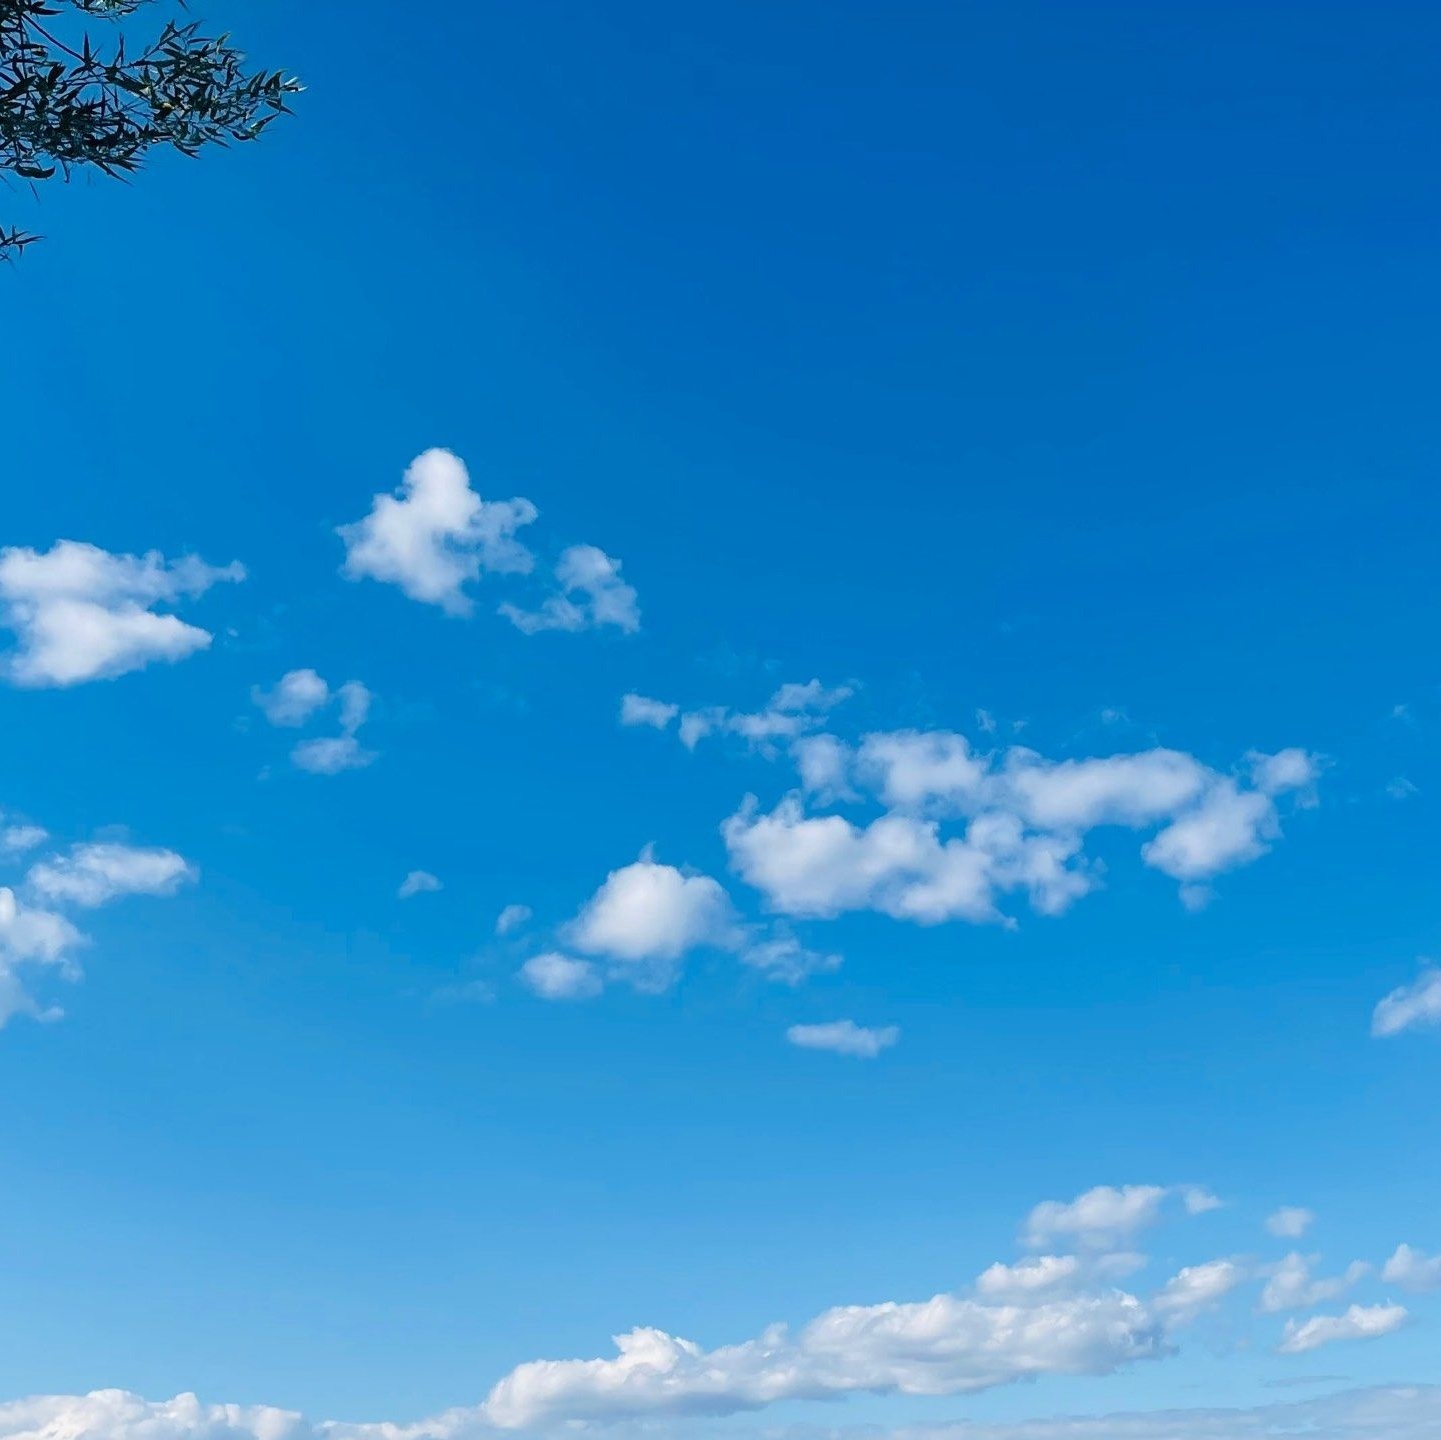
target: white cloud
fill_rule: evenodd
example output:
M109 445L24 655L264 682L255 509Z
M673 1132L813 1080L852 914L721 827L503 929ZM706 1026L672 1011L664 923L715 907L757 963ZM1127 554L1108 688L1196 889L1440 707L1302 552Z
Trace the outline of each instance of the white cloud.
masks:
M1413 984L1398 987L1385 996L1377 1005L1373 1014L1371 1033L1378 1037L1390 1037L1409 1029L1441 1025L1441 970L1427 964Z
M772 981L793 986L816 974L832 972L841 966L842 958L839 954L816 951L803 945L793 936L785 932L776 932L746 945L738 954L742 963L759 971Z
M474 603L464 587L484 573L529 573L534 557L515 534L536 519L538 511L528 499L486 502L472 489L466 468L456 455L439 448L421 453L408 467L398 493L375 495L370 513L360 521L337 529L347 549L343 572L349 579L371 578L398 586L409 598L436 605L452 615L469 615Z
M299 727L330 700L330 690L325 680L313 669L303 668L290 671L283 675L273 688L267 691L258 686L252 687L252 699L272 726Z
M1320 758L1302 749L1293 747L1271 754L1252 751L1248 756L1253 782L1262 792L1273 795L1293 791L1309 795L1321 773L1322 765Z
M6 660L6 674L14 684L30 687L60 687L119 676L158 661L173 663L209 646L211 634L153 607L200 595L217 582L242 580L246 572L238 563L217 569L190 555L170 563L156 551L143 555L113 554L90 544L62 539L46 553L14 546L0 551L0 620L17 635L18 647Z
M423 870L413 870L407 874L398 889L397 894L400 899L410 898L418 894L438 892L443 888L442 883L435 875Z
M298 743L291 751L292 762L299 768L318 774L331 775L368 766L378 757L375 752L364 749L357 738L357 732L367 719L373 697L366 686L357 681L349 681L339 687L333 697L338 706L341 734L337 736L315 738Z
M719 1440L723 1434L733 1440L1277 1440L1281 1436L1328 1440L1433 1440L1441 1430L1441 1386L1396 1385L1331 1393L1317 1399L1244 1408L1196 1408L984 1422L916 1423L889 1429L876 1425L815 1425L737 1427L734 1421L709 1424L682 1413L673 1420L650 1418L633 1425L609 1425L606 1432L628 1440ZM66 1437L70 1440L340 1440L480 1440L498 1434L481 1407L455 1408L413 1423L309 1421L295 1412L264 1406L205 1404L189 1393L156 1403L129 1392L110 1390L81 1395L36 1396L0 1404L0 1440L38 1440L42 1437ZM563 1425L534 1434L568 1434L577 1427Z
M1219 1201L1206 1190L1192 1186L1125 1185L1120 1187L1102 1186L1092 1188L1067 1202L1044 1201L1032 1210L1022 1231L1026 1245L1040 1249L1056 1238L1069 1239L1089 1250L1113 1249L1159 1221L1166 1200L1178 1197L1187 1213L1195 1216L1218 1207Z
M638 861L611 872L596 894L588 901L566 932L571 943L588 954L605 956L612 962L612 974L645 991L665 989L675 978L677 962L691 949L703 946L735 948L741 937L730 899L721 885L708 875L688 875L673 866L661 864L646 854Z
M20 903L10 887L0 887L0 1027L17 1014L43 1019L58 1019L60 1012L52 1007L41 1007L24 984L26 968L52 967L63 979L75 979L79 973L73 962L73 953L85 943L85 939L69 920L59 914Z
M831 917L850 910L873 910L918 923L1002 921L1001 896L1021 891L1040 914L1059 914L1098 884L1098 872L1083 853L1083 837L1096 826L1161 827L1141 851L1144 862L1182 881L1182 898L1194 909L1211 897L1207 880L1264 854L1281 831L1273 794L1316 772L1317 761L1300 750L1249 758L1252 770L1264 776L1268 790L1249 789L1178 751L1162 750L1056 763L1020 746L998 754L977 754L963 736L947 731L899 731L868 734L856 748L828 733L791 735L789 744L802 787L765 814L752 798L723 825L733 868L783 914ZM813 808L871 796L885 812L865 821ZM725 728L734 722L727 711L707 714L705 728ZM958 831L941 825L960 819Z
M0 849L11 855L22 853L44 843L50 836L43 827L27 824L13 824L5 827L0 833Z
M495 923L494 929L497 936L505 936L520 928L532 918L532 910L528 906L521 904L511 904L504 907L499 914Z
M57 856L33 866L26 877L27 884L46 898L89 907L99 906L123 895L171 895L181 884L194 879L196 872L176 851L155 847L136 847L114 842L75 845L66 856Z
M1269 1233L1280 1238L1298 1239L1310 1228L1315 1218L1313 1212L1302 1207L1282 1206L1266 1218L1265 1225Z
M1307 1308L1338 1297L1352 1287L1369 1272L1370 1267L1361 1262L1355 1262L1341 1275L1323 1279L1313 1277L1311 1267L1315 1259L1293 1252L1262 1271L1268 1278L1260 1299L1262 1313L1274 1313L1286 1310Z
M636 590L620 577L621 563L593 545L573 545L562 552L554 573L561 592L546 599L538 610L528 612L507 601L498 610L525 634L553 631L572 632L609 625L631 634L641 628Z
M980 1274L975 1281L975 1292L987 1299L1024 1303L1046 1295L1071 1292L1087 1284L1112 1284L1146 1265L1146 1257L1132 1252L1112 1252L1086 1255L1044 1255L1027 1257L1013 1264L995 1263Z
M1352 1304L1343 1314L1315 1316L1300 1324L1294 1320L1288 1321L1277 1349L1278 1353L1291 1355L1302 1354L1336 1342L1377 1338L1394 1332L1407 1322L1408 1313L1403 1307L1393 1304L1380 1304L1368 1307Z
M790 1026L786 1032L788 1042L798 1048L824 1051L857 1058L874 1059L898 1041L900 1032L897 1026L871 1027L858 1026L852 1019L816 1024L799 1024Z
M1182 1268L1155 1296L1152 1303L1156 1311L1164 1315L1174 1324L1185 1324L1204 1310L1214 1307L1249 1276L1247 1270L1234 1260L1219 1259L1206 1263Z
M795 1334L775 1325L754 1339L710 1350L656 1329L637 1329L614 1338L618 1354L606 1359L531 1362L518 1367L493 1387L481 1411L488 1423L508 1429L625 1417L723 1415L789 1400L833 1398L860 1392L940 1396L967 1393L1045 1375L1100 1375L1167 1352L1158 1325L1136 1298L1115 1290L1106 1294L1056 1299L1031 1306L993 1305L945 1294L924 1302L839 1307L823 1312Z
M664 730L679 713L679 705L657 700L634 693L627 693L621 698L620 721L623 726L644 726Z
M1409 1291L1420 1293L1441 1290L1441 1254L1428 1256L1403 1242L1386 1262L1381 1273L1381 1278L1386 1282L1396 1284Z
M568 1001L592 998L601 993L603 983L593 963L550 952L526 959L518 972L523 983L541 998L554 1001Z

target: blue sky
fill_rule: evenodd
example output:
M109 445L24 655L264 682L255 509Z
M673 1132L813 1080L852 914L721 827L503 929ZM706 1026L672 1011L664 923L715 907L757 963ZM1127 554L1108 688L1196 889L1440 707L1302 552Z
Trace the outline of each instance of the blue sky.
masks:
M264 144L6 204L6 219L48 235L1 279L14 347L0 580L9 902L0 903L1 1434L61 1423L97 1440L378 1436L366 1423L418 1423L418 1436L809 1434L860 1426L960 1440L1027 1440L1031 1417L1131 1413L1129 1440L1202 1432L1216 1406L1238 1436L1280 1423L1347 1440L1434 1433L1441 1281L1433 1095L1441 1052L1437 886L1437 312L1435 9L1418 5L583 5L356 7L219 6L209 14L309 88ZM661 1331L627 1370L610 1337Z

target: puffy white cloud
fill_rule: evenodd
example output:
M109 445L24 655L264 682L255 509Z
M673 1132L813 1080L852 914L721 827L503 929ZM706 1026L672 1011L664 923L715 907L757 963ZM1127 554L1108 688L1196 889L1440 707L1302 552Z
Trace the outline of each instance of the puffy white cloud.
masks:
M397 891L398 898L403 899L410 898L418 894L438 892L443 888L442 883L435 875L423 870L413 870L406 875Z
M556 952L549 952L526 959L518 973L523 983L541 998L554 1001L568 1001L592 998L602 992L603 983L594 965L588 961L575 959Z
M272 1407L201 1403L194 1394L182 1394L168 1401L152 1402L132 1393L113 1389L76 1396L37 1396L0 1404L0 1436L5 1440L29 1440L65 1436L69 1440L311 1440L319 1432L296 1413Z
M570 943L588 954L605 956L611 963L613 974L640 989L652 991L666 988L675 977L677 963L688 951L701 946L735 948L742 937L729 897L721 885L709 876L685 873L646 854L636 862L611 872L566 931Z
M848 1018L832 1022L791 1025L785 1033L789 1043L799 1048L824 1051L857 1058L874 1059L898 1041L900 1033L898 1026L863 1027Z
M858 1392L939 1395L962 1394L1045 1375L1099 1375L1167 1352L1158 1324L1136 1298L1113 1290L1107 1294L1060 1298L1030 1306L992 1305L943 1293L925 1302L836 1307L819 1315L795 1334L775 1325L754 1339L710 1350L656 1329L638 1329L614 1338L618 1354L606 1359L531 1362L518 1367L494 1386L481 1411L488 1423L508 1429L623 1417L722 1415L788 1400L832 1398Z
M664 729L676 718L680 707L675 704L661 701L634 693L627 693L622 698L620 713L620 724L627 726L645 726L657 729Z
M1293 747L1269 755L1253 751L1248 755L1253 783L1265 793L1273 795L1295 790L1310 795L1321 772L1322 764L1320 758L1302 749Z
M1134 754L1056 762L1017 746L999 754L979 754L953 731L904 731L870 733L854 748L830 733L788 733L801 788L764 814L752 798L723 827L734 869L783 914L828 916L866 908L920 923L1001 921L1000 896L1019 891L1042 914L1059 914L1097 885L1097 872L1083 854L1084 836L1098 825L1160 829L1141 850L1144 862L1182 881L1182 898L1194 908L1210 898L1206 880L1264 854L1281 831L1274 796L1317 770L1317 761L1301 750L1250 758L1268 789L1247 788L1181 752L1159 749ZM883 813L866 821L814 809L865 796L883 806ZM734 725L728 711L707 713L702 730ZM771 739L788 734L772 726Z
M572 632L609 625L631 634L641 628L636 590L620 577L621 563L593 545L574 545L563 551L554 572L561 592L547 598L537 610L527 611L507 601L498 610L525 634L547 631Z
M1022 1230L1026 1245L1040 1249L1056 1238L1067 1238L1090 1250L1114 1249L1134 1235L1158 1222L1167 1199L1177 1197L1188 1214L1197 1215L1218 1207L1219 1201L1206 1190L1192 1186L1125 1185L1120 1187L1102 1186L1092 1188L1067 1202L1045 1201L1033 1208Z
M0 550L0 620L17 635L18 647L5 661L5 673L14 684L30 687L60 687L123 675L156 661L175 662L209 646L211 634L155 607L202 594L217 582L242 580L246 572L238 563L217 569L190 555L170 563L156 551L140 556L111 553L90 544L62 539L46 553L14 546Z
M1376 1037L1390 1037L1409 1029L1441 1025L1441 970L1427 965L1413 983L1400 986L1388 993L1377 1005L1373 1014L1371 1032Z
M91 908L128 894L170 895L182 884L195 878L196 871L176 851L157 847L135 847L113 841L75 845L65 856L57 856L33 866L26 877L27 884L46 898Z
M1305 1308L1336 1298L1351 1288L1371 1270L1364 1262L1353 1262L1342 1275L1322 1279L1313 1277L1311 1268L1316 1259L1292 1252L1263 1271L1268 1278L1260 1299L1260 1308L1265 1313Z
M1233 1260L1219 1259L1201 1264L1182 1268L1153 1298L1152 1307L1174 1324L1186 1324L1204 1310L1214 1307L1249 1276L1247 1269Z
M329 684L313 669L303 668L287 672L268 692L257 685L251 688L252 700L262 711L269 723L276 726L296 727L301 725L330 700Z
M1146 1262L1143 1256L1130 1251L1085 1255L1044 1255L1027 1257L1013 1264L995 1263L980 1274L975 1283L976 1293L987 1299L1026 1303L1042 1296L1073 1291L1084 1285L1111 1284L1142 1268Z
M1310 1228L1315 1218L1313 1212L1302 1207L1284 1206L1274 1211L1265 1221L1266 1228L1271 1235L1281 1238L1298 1239Z
M1288 1321L1277 1349L1278 1353L1291 1355L1302 1354L1336 1342L1377 1338L1392 1333L1404 1325L1409 1317L1405 1307L1389 1303L1370 1306L1351 1305L1341 1315L1317 1315L1303 1322Z
M522 904L511 904L503 907L496 920L494 928L496 936L505 936L520 928L533 917L531 908Z
M517 531L535 521L538 511L528 499L485 501L471 487L468 472L459 458L444 449L431 449L418 456L409 466L397 493L375 495L370 513L361 521L338 528L347 552L342 572L350 579L369 578L396 585L410 598L438 606L451 615L469 615L474 602L464 587L484 573L529 573L534 563L530 550L516 538Z
M1428 1256L1405 1243L1399 1245L1382 1269L1381 1278L1386 1282L1396 1284L1409 1291L1420 1293L1441 1290L1441 1254Z

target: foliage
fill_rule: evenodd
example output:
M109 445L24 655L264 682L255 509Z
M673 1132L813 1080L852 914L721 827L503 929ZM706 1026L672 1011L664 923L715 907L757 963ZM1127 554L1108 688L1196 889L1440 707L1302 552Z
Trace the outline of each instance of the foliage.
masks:
M223 35L209 36L184 15L167 20L157 38L138 47L128 42L121 22L158 0L0 0L0 170L32 184L91 167L116 178L138 171L152 147L168 147L193 157L207 146L257 139L277 116L288 111L287 99L301 89L297 81L282 72L246 71L245 56ZM0 257L11 258L39 237L0 225ZM110 32L98 46L86 26L89 19L103 20Z

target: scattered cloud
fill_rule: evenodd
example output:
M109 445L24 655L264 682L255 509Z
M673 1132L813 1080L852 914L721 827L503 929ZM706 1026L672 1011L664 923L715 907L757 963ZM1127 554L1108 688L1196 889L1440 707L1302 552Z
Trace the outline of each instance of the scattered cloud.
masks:
M1266 1218L1265 1225L1270 1234L1280 1238L1297 1239L1304 1235L1316 1218L1311 1211L1302 1207L1284 1206L1279 1208Z
M518 973L523 983L541 998L553 1001L571 1001L592 998L600 994L603 988L603 982L595 966L590 961L575 959L553 951L526 959Z
M527 635L548 631L573 632L610 625L627 633L635 633L641 626L636 590L620 577L621 563L593 545L574 545L563 551L556 566L555 578L560 590L546 599L538 609L530 612L506 601L498 611Z
M627 693L622 698L620 710L620 723L629 727L644 726L663 730L680 714L678 705L657 700L634 693Z
M62 539L46 553L16 546L0 550L0 623L15 633L18 644L4 662L5 675L17 686L58 687L111 678L143 668L153 662L176 662L211 645L211 634L155 607L199 596L218 582L243 580L246 571L237 563L217 569L190 555L170 563L156 551L141 556L111 553L90 544Z
M425 451L410 464L396 493L375 495L369 515L337 530L347 549L343 572L351 580L369 578L398 586L411 599L436 605L450 615L469 615L474 602L465 587L485 573L524 574L533 568L534 556L515 535L538 517L536 507L525 498L486 502L472 488L466 467L456 455L439 448Z
M295 766L313 773L330 775L369 766L378 756L362 747L356 734L368 717L373 697L367 687L358 681L348 681L334 690L313 668L289 671L269 691L254 686L251 696L272 725L294 728L304 724L332 703L337 707L341 732L338 736L316 737L294 745L290 756Z
M1167 1199L1178 1198L1187 1214L1196 1215L1217 1208L1219 1201L1206 1190L1192 1186L1128 1185L1117 1187L1103 1185L1089 1189L1068 1202L1046 1201L1035 1206L1022 1229L1025 1244L1037 1250L1060 1238L1090 1250L1113 1250L1123 1245L1141 1231L1159 1222Z
M406 899L422 893L431 893L440 891L443 887L442 882L435 875L423 870L413 870L406 875L397 891L398 898Z
M1286 1310L1308 1308L1338 1297L1350 1289L1370 1272L1370 1266L1356 1261L1341 1275L1323 1279L1312 1277L1311 1268L1316 1259L1293 1252L1263 1271L1268 1278L1260 1299L1262 1313L1275 1313Z
M1388 993L1376 1006L1373 1014L1371 1032L1375 1037L1390 1037L1408 1029L1441 1026L1441 971L1426 961L1417 979L1409 985L1402 985Z
M0 830L0 849L10 855L17 855L43 844L50 836L43 827L29 824L11 824Z
M1153 1308L1174 1324L1186 1324L1202 1312L1215 1307L1240 1284L1250 1277L1247 1268L1231 1259L1219 1259L1198 1265L1185 1267L1169 1280L1152 1301Z
M327 682L313 669L303 668L287 672L268 692L259 686L252 687L251 697L271 725L285 727L299 727L330 700L330 691Z
M502 909L495 922L494 931L497 936L505 936L523 927L532 917L532 908L522 904L509 904Z
M196 872L176 851L155 847L136 847L114 842L78 844L67 853L36 864L26 876L27 885L47 899L93 908L125 895L172 895L182 884L195 878Z
M1377 1338L1394 1332L1408 1321L1406 1308L1393 1304L1380 1304L1368 1307L1353 1304L1341 1315L1317 1315L1301 1323L1294 1320L1288 1321L1277 1349L1278 1353L1290 1355L1304 1354L1333 1343Z
M758 971L774 982L795 986L814 975L832 972L841 966L842 958L839 954L817 951L802 944L787 931L779 930L743 946L738 955L742 963Z
M1386 1262L1381 1272L1382 1280L1399 1286L1416 1294L1441 1290L1441 1254L1428 1256L1403 1242Z
M874 1059L898 1041L900 1034L898 1026L863 1027L848 1018L832 1022L793 1025L785 1032L789 1043L799 1048L824 1051L857 1058Z

